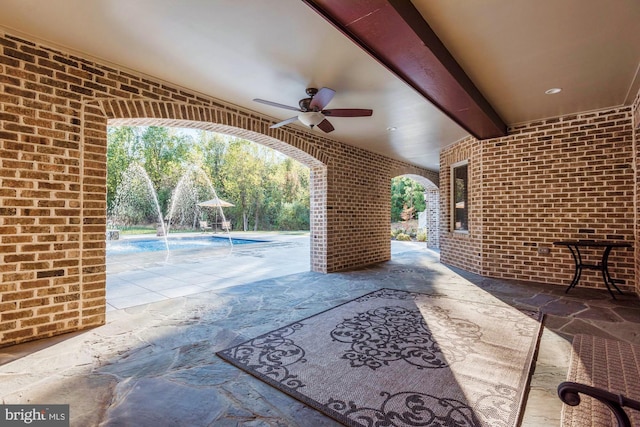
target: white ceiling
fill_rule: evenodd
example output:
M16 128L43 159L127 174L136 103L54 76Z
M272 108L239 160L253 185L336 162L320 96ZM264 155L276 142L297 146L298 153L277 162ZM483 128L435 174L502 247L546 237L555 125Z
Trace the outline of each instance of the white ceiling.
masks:
M631 104L640 88L640 0L485 0L479 1L457 0L413 0L415 5L469 76L507 124L512 124L607 107ZM558 86L564 90L555 96L544 95L544 90Z
M328 137L438 171L440 150L468 134L420 95L360 49L300 0L0 0L0 26L16 34L30 37L170 82L273 117L275 122L291 117L293 112L253 102L256 97L296 107L308 87L330 87L338 92L327 108L372 108L374 116L362 118L329 118L336 130ZM631 104L640 87L640 0L416 0L412 2L507 124L608 107ZM552 87L562 87L562 93L550 96L543 92ZM387 127L396 127L398 131L388 132Z

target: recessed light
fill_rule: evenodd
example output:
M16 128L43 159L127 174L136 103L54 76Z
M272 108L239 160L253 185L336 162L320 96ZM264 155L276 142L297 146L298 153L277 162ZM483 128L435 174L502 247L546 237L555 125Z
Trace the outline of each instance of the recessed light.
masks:
M545 94L556 94L561 92L563 90L560 88L552 88L545 91Z
M397 127L391 126L389 127L387 127L386 130L390 132L393 132L397 130Z

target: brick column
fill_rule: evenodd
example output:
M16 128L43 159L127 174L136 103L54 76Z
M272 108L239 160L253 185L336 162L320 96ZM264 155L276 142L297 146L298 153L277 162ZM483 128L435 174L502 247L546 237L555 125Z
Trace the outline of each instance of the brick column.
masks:
M440 190L435 188L425 190L426 211L427 233L427 247L437 249L440 247L439 238L440 229L439 225L440 207Z
M310 169L310 248L311 270L316 272L327 273L327 222L326 209L327 187L327 169L324 167L314 167Z

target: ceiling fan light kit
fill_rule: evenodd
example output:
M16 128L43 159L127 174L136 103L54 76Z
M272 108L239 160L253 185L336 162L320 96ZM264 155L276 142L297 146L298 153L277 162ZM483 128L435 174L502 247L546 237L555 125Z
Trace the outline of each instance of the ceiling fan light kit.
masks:
M298 120L304 124L312 128L322 122L325 118L323 114L319 112L305 112L298 115Z
M333 131L334 127L324 116L345 117L364 117L371 116L373 111L369 109L329 109L325 110L324 108L332 99L336 92L329 88L324 87L319 90L315 88L307 88L306 91L308 98L304 98L299 101L299 108L260 99L254 99L254 101L267 105L299 112L301 114L272 125L271 128L277 128L294 122L297 120L313 129L315 125L326 133Z

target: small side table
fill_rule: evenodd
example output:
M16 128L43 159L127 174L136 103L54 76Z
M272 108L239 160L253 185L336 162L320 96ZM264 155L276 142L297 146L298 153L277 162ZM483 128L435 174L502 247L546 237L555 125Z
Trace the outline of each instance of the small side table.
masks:
M569 249L573 257L575 268L574 276L571 283L566 290L566 292L575 287L579 282L583 269L599 270L602 273L603 281L611 295L615 299L615 295L612 290L614 288L622 295L622 291L617 287L616 283L621 283L622 281L612 278L608 269L608 258L613 248L633 248L632 244L622 241L605 241L577 240L575 241L562 241L554 242L553 245L565 246ZM600 264L587 264L583 262L580 247L587 248L604 248Z

